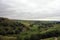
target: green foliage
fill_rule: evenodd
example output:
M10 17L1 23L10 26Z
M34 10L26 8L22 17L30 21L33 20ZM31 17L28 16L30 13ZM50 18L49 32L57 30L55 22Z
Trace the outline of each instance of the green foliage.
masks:
M56 21L33 21L19 20L12 20L5 18L0 18L0 35L8 36L12 35L10 36L14 36L17 37L17 40L37 40L44 39L49 38L51 40L53 39L49 37L56 37L60 36L60 22ZM49 39L47 39L47 40L48 40Z

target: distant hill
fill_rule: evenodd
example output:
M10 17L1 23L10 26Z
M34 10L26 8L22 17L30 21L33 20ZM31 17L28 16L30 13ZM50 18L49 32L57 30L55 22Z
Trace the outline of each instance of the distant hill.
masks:
M14 20L6 18L4 18L0 17L0 35L1 35L5 36L3 35L8 36L9 35L13 36L13 35L17 36L18 39L23 40L27 40L27 39L31 40L35 40L36 38L36 40L48 38L52 37L56 37L60 36L60 22L58 21L38 21L24 20Z

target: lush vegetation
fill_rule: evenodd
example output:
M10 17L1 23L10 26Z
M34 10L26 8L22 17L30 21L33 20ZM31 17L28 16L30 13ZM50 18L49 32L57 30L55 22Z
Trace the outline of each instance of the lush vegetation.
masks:
M0 40L54 40L56 38L58 40L60 39L59 35L60 37L60 22L58 21L35 21L21 20L14 20L6 18L4 18L0 17Z

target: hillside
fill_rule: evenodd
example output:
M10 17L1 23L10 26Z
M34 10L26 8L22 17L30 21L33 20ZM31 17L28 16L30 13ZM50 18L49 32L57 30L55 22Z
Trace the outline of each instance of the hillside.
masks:
M12 40L14 39L14 40L53 40L56 37L56 38L59 38L60 35L60 22L59 21L30 21L30 20L12 20L12 19L8 19L8 18L2 18L2 17L0 17L0 34L1 36L0 36L1 40L3 39L4 40L3 37L7 36L7 38L10 38L10 39L6 39L6 40L10 40L11 39ZM10 37L12 37L12 39Z

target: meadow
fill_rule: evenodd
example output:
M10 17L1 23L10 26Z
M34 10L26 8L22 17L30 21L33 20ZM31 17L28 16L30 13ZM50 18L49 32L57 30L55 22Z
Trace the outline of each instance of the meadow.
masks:
M39 21L25 20L16 20L5 18L0 17L0 40L60 40L60 21Z

